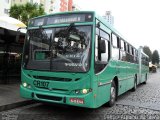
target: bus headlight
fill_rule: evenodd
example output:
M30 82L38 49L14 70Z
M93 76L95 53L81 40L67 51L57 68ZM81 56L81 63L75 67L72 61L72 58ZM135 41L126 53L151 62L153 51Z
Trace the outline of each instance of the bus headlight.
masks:
M27 83L25 81L22 85L25 87L27 87Z
M78 94L86 94L93 91L91 90L93 89L83 89L79 90L75 90L75 93Z
M87 89L83 89L82 92L83 94L87 94L88 92L88 90Z

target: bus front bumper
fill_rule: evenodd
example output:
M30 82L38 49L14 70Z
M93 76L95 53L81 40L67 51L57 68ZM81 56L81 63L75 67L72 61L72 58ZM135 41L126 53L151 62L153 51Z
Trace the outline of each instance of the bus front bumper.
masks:
M93 94L94 93L90 92L86 94L80 95L67 95L54 93L47 91L37 91L23 87L24 86L20 85L20 93L21 97L28 99L36 100L41 101L52 103L64 104L69 105L83 107L92 108L96 108L95 103L94 105L95 101L95 97L94 99Z

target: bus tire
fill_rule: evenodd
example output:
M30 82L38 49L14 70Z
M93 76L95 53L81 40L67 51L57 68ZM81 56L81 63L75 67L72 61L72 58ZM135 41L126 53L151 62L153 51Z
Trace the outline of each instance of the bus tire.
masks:
M130 90L133 92L135 92L137 87L137 79L135 75L134 81L134 85L132 89Z
M148 78L146 73L145 77L145 81L142 83L145 84L147 83L147 78Z
M109 108L110 107L114 106L116 99L116 86L114 80L111 85L110 94L110 99L108 103Z

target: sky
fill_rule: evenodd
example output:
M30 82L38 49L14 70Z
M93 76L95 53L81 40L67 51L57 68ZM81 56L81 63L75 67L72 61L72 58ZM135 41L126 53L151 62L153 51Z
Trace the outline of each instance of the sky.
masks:
M158 51L160 55L160 0L74 0L74 1L81 9L82 10L89 10L96 11L99 15L103 16L105 13L105 11L110 11L112 12L112 16L114 16L114 28L118 31L124 36L127 41L137 48L140 46L144 46L146 45L150 47L151 51L158 50Z

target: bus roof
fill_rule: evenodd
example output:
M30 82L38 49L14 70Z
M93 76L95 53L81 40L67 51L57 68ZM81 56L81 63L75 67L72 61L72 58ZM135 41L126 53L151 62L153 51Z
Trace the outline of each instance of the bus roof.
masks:
M95 14L95 11L69 11L65 12L60 12L49 14L36 17L30 19L34 19L44 17L48 17L54 15L59 15L66 14L79 13L91 13Z

